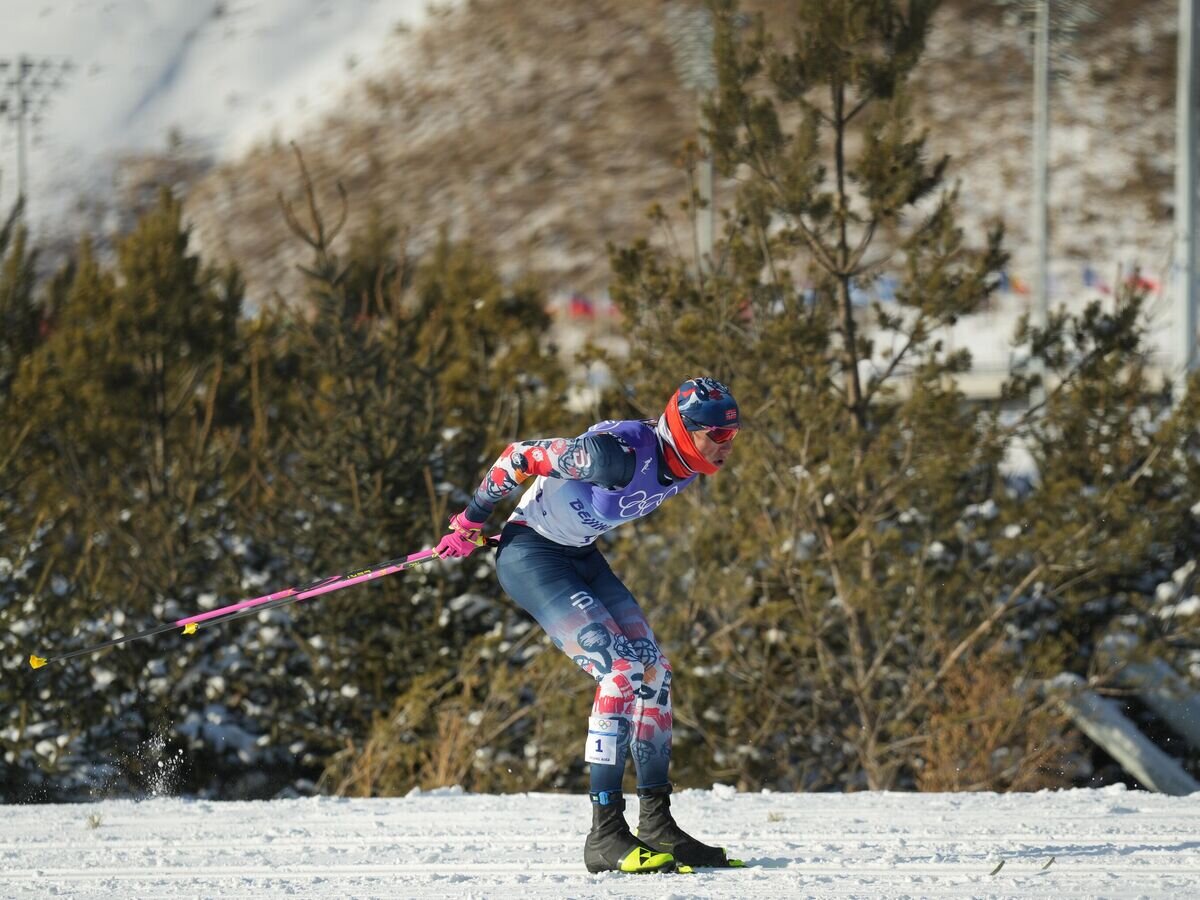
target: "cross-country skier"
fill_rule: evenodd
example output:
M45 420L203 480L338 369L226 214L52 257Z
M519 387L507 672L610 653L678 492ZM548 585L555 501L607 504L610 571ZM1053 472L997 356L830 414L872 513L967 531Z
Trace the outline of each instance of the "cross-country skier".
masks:
M577 438L522 441L510 445L492 466L467 507L450 519L451 530L436 547L438 557L465 557L483 543L481 532L496 503L527 481L534 480L503 528L497 554L497 573L502 587L597 684L584 753L590 769L593 818L584 853L588 871L648 872L669 870L677 866L730 866L723 849L701 843L678 827L670 811L671 667L636 599L611 569L594 542L603 533L648 514L696 481L698 474L714 475L727 460L740 425L738 406L726 386L709 377L686 380L672 396L659 420L601 421ZM622 782L626 759L633 754L641 812L636 838L625 821Z

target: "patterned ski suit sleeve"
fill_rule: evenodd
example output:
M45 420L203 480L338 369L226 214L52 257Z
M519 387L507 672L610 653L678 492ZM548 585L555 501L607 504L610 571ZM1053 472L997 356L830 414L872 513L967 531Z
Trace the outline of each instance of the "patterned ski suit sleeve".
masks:
M541 476L589 482L609 490L624 487L633 479L636 453L624 440L610 432L591 433L572 439L547 439L512 443L491 467L476 491L466 510L468 518L476 522L485 522L497 503L531 477Z

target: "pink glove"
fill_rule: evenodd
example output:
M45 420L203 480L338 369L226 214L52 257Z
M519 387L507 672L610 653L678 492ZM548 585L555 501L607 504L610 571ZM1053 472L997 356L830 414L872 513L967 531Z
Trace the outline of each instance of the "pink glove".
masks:
M434 549L434 555L440 558L465 558L485 543L482 533L483 523L478 523L468 519L464 513L458 513L450 518L450 531Z

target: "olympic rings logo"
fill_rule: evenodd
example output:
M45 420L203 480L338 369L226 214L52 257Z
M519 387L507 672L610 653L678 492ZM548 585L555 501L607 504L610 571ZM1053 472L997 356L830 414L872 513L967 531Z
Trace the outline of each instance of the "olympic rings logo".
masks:
M644 490L640 490L620 498L619 502L621 518L635 518L647 515L659 506L664 500L678 492L679 486L674 486L665 491L650 495Z

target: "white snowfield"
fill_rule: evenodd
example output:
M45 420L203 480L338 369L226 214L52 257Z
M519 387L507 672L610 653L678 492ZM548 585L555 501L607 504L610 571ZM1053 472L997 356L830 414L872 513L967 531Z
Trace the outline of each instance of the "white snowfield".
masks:
M451 788L393 799L357 800L327 798L250 802L169 799L7 807L0 821L0 897L317 897L725 898L864 897L1200 897L1200 793L1182 799L1115 788L1032 794L740 794L719 785L711 791L680 791L672 805L684 827L727 847L750 868L667 875L588 875L582 863L582 846L590 814L586 797L551 794L473 795Z

